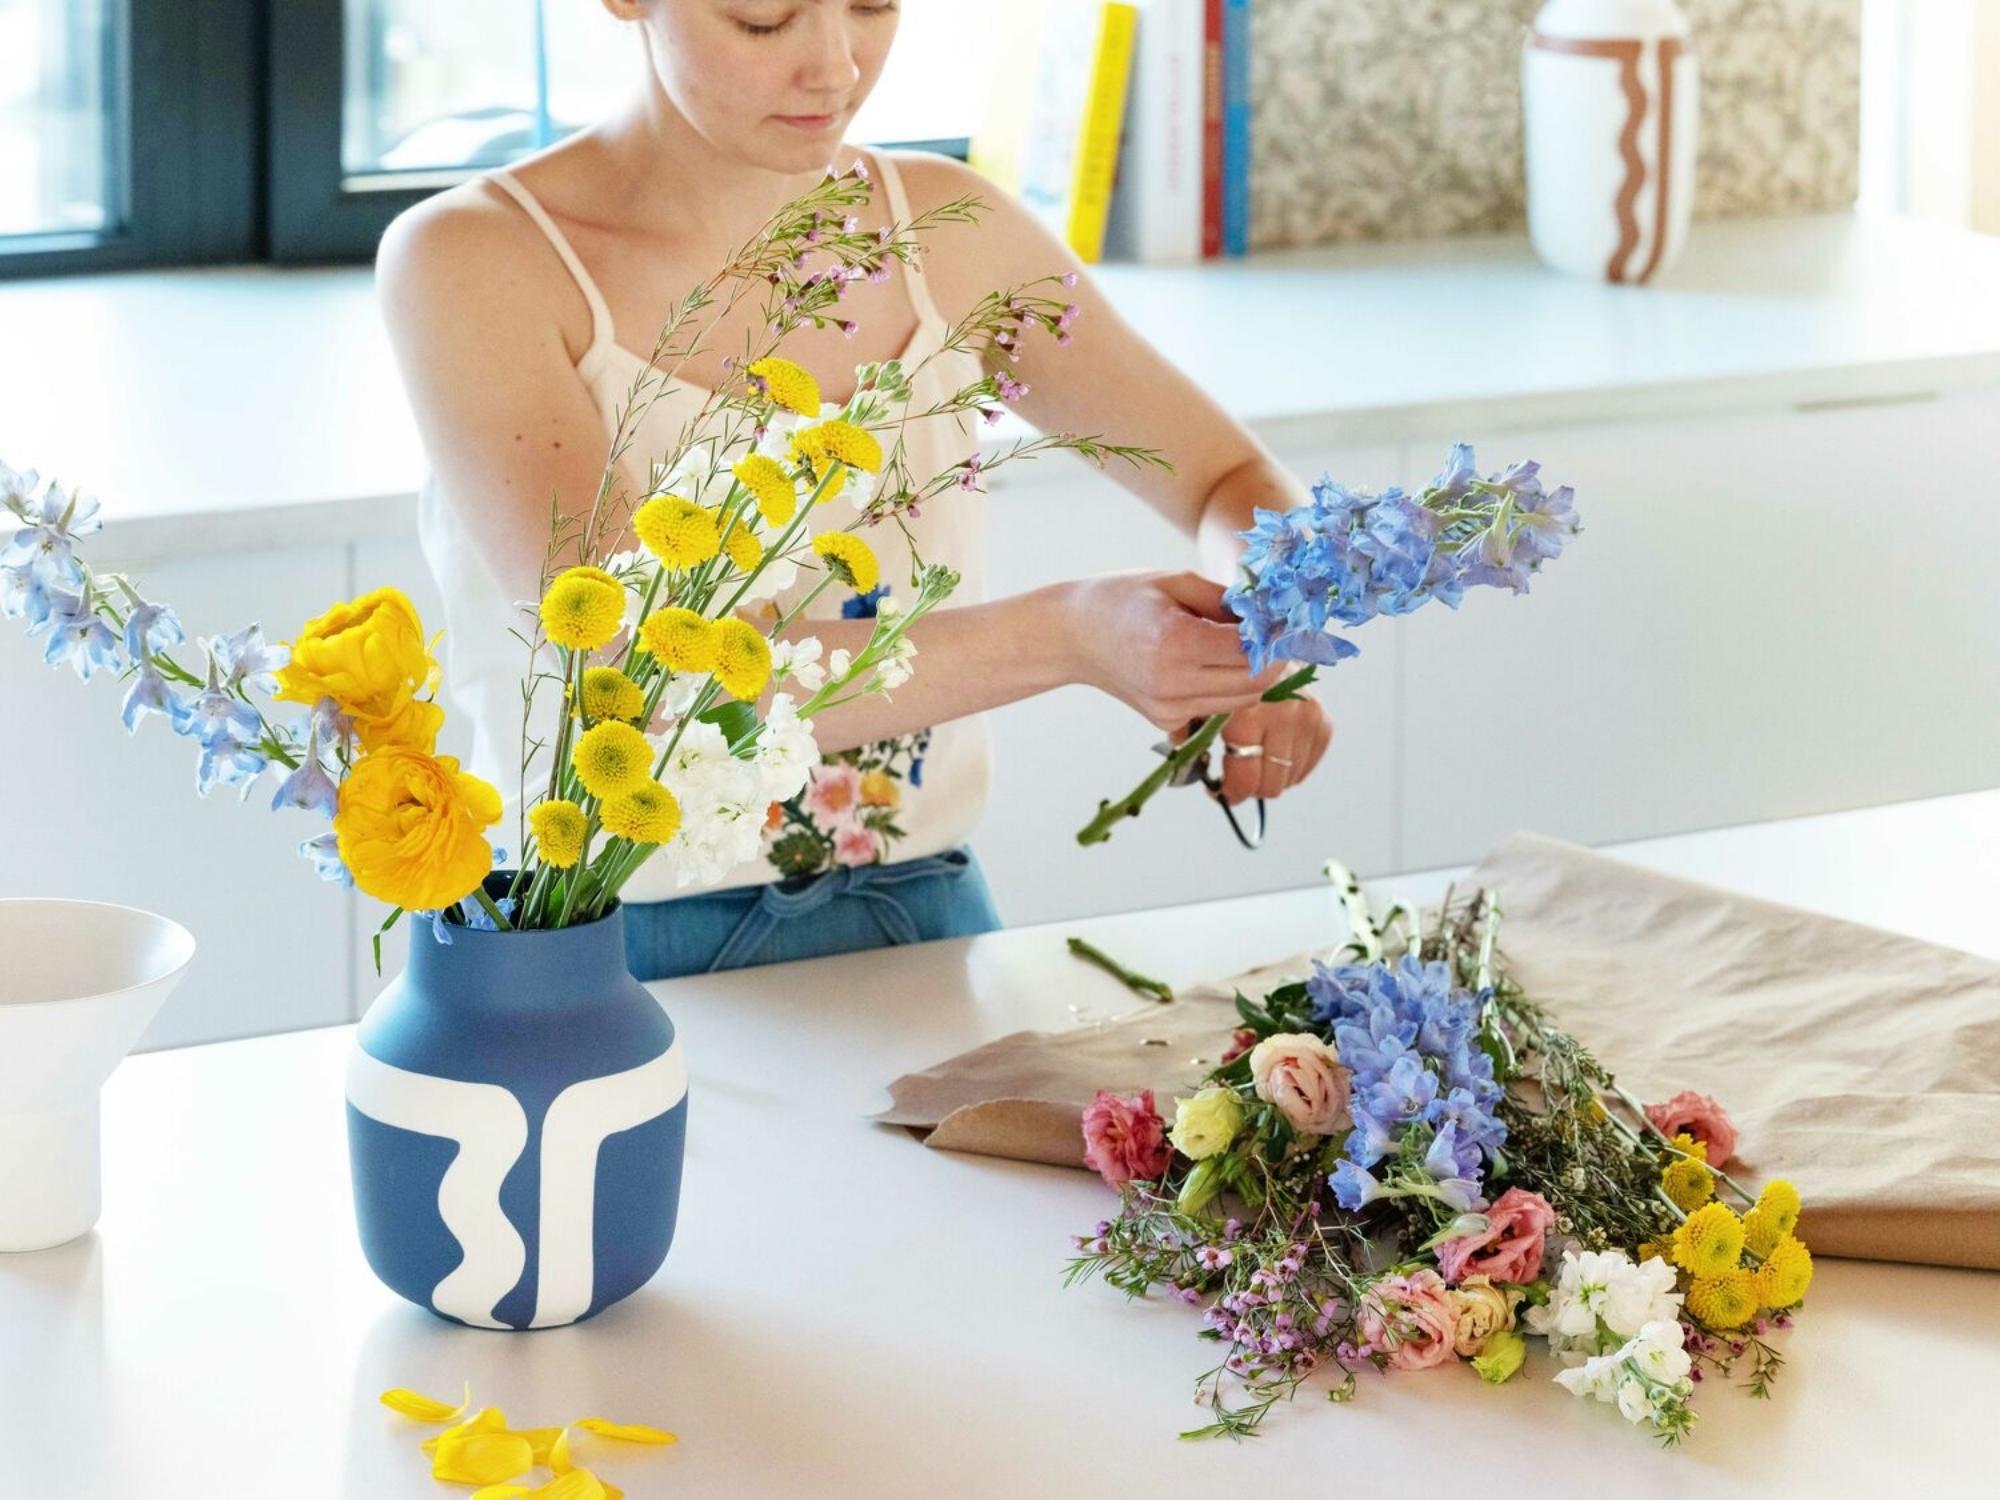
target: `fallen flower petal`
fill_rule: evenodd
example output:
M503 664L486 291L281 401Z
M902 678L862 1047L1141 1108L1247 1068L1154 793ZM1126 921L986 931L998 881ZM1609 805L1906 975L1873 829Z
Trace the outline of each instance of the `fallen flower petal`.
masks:
M397 1388L382 1392L380 1402L402 1415L419 1422L434 1423L454 1421L469 1408L471 1400L470 1383L466 1382L463 1401L456 1407L405 1388Z
M598 1418L582 1418L572 1425L598 1435L622 1441L658 1445L671 1444L678 1441L677 1435L654 1427L636 1424L621 1424Z

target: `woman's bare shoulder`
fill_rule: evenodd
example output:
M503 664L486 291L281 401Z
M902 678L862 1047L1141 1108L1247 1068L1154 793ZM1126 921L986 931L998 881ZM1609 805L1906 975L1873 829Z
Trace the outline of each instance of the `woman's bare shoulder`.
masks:
M993 288L1072 268L1075 262L1028 207L960 159L924 152L887 152L902 179L913 216L967 197L978 201L974 220L971 224L945 223L926 234L926 274L935 277L940 293L968 303Z
M424 200L399 214L383 235L376 257L377 285L386 316L393 322L401 318L507 318L529 324L555 322L578 351L590 344L590 308L549 241L519 205L489 179L475 178Z

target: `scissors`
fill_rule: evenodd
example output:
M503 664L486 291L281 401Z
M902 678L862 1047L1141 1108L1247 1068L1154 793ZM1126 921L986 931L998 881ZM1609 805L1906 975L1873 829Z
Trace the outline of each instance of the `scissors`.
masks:
M1202 755L1190 760L1178 769L1167 783L1171 786L1187 786L1200 785L1210 792L1223 813L1237 840L1245 849L1254 850L1260 846L1266 834L1267 822L1266 801L1260 797L1256 799L1256 828L1254 836L1246 833L1231 805L1222 798L1222 779L1212 771L1216 750L1212 746ZM1180 746L1168 738L1155 744L1153 750L1164 757L1170 757Z

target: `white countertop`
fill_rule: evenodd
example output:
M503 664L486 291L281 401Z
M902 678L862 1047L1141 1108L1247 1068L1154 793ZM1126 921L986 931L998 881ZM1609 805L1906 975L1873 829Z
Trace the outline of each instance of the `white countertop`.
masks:
M1651 288L1613 287L1545 271L1518 234L1269 254L1195 268L1106 265L1096 271L1114 304L1269 441L1330 445L1548 422L1895 399L2000 384L2000 239L1922 222L1841 215L1700 223L1682 263ZM296 272L253 268L126 274L0 284L0 459L83 483L103 497L124 551L152 555L234 546L292 545L405 532L424 463L363 268Z
M1109 1493L1295 1496L1449 1493L1617 1493L1623 1497L1911 1494L1991 1475L1990 1396L2000 1373L2000 1274L1823 1261L1772 1402L1710 1385L1688 1450L1667 1455L1605 1408L1568 1397L1537 1354L1522 1379L1492 1391L1458 1369L1364 1380L1353 1405L1332 1409L1309 1390L1248 1445L1177 1443L1206 1351L1185 1308L1059 1285L1069 1240L1110 1203L1090 1174L928 1151L903 1132L867 1124L890 1078L1006 1032L1126 1008L1126 992L1064 951L1073 931L1175 984L1215 976L1334 938L1328 893L1312 890L1106 918L660 985L689 1053L695 1109L678 1242L653 1285L586 1325L521 1336L457 1328L400 1301L373 1281L357 1248L347 1184L341 1077L348 1027L131 1058L105 1090L105 1212L97 1230L66 1248L0 1259L0 1492L75 1500L200 1497L376 1500L442 1495L416 1445L426 1433L376 1404L391 1385L450 1395L464 1382L522 1426L592 1415L669 1426L682 1442L662 1451L597 1443L578 1454L635 1497L1068 1497ZM2000 956L1991 909L2000 791L1868 811L1656 840L1619 851L1642 863ZM1380 890L1434 896L1442 875L1387 881Z

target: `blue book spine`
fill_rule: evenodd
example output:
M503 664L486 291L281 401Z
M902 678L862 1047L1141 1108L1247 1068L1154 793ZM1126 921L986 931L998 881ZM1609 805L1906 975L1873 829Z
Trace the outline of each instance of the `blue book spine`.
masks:
M1251 0L1225 0L1223 51L1224 82L1223 153L1223 248L1226 255L1241 256L1248 250L1251 162L1250 119L1250 56Z

